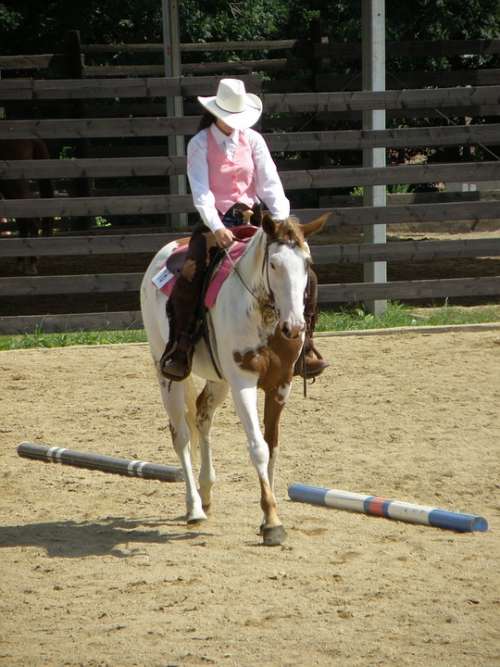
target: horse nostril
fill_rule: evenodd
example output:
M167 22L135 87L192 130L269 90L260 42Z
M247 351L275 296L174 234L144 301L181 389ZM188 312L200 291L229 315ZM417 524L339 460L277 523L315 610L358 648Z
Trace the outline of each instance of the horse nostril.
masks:
M303 330L305 326L297 326L289 327L288 323L284 323L281 330L284 336L290 339L298 338L300 334Z

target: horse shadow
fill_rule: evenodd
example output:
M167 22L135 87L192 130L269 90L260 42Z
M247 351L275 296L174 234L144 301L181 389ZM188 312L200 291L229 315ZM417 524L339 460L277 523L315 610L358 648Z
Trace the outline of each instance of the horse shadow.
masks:
M93 556L104 556L109 555L119 558L126 558L144 554L138 545L155 544L168 544L175 541L193 540L211 534L192 530L181 532L161 532L155 528L170 523L178 523L178 520L171 521L149 519L135 520L120 517L107 517L99 521L77 522L72 520L7 526L0 526L0 548L25 547L36 547L45 549L49 557L79 558Z

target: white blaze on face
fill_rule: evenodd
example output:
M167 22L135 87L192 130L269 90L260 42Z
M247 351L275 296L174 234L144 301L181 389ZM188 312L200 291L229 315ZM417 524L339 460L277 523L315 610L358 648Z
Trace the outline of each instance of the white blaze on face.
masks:
M305 325L304 314L304 293L307 282L307 275L306 258L304 252L297 247L292 248L286 245L274 246L269 258L269 281L275 300L275 304L279 312L279 324L281 329L286 324L289 330L303 329Z

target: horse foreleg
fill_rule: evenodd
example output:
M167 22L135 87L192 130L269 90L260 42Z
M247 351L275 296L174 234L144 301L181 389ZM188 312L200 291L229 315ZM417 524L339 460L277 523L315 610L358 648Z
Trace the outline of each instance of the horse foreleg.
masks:
M227 396L228 386L226 382L217 382L207 381L206 385L197 399L196 404L197 411L196 422L200 437L200 444L201 462L199 478L200 493L202 501L203 511L208 512L210 508L212 495L211 491L216 479L215 473L212 461L210 437L210 432L215 411Z
M264 422L264 435L269 451L268 475L271 488L274 495L275 489L275 471L278 454L279 436L280 417L291 389L291 384L286 383L274 389L265 391ZM263 532L266 520L264 516L261 526L261 532Z
M276 388L265 392L264 425L264 436L269 448L269 460L268 471L271 487L274 493L275 467L278 455L279 433L280 417L291 390L291 384L285 383Z
M197 523L207 518L202 506L201 498L198 492L196 482L193 471L189 445L190 441L190 433L185 414L185 388L183 382L170 382L158 374L163 402L169 417L169 424L173 445L181 464L184 474L186 487L187 524Z
M262 434L259 424L257 405L257 386L253 385L240 386L236 383L232 383L233 395L236 410L241 421L247 437L248 447L252 462L257 471L261 489L261 507L264 514L264 525L262 531L265 544L270 546L279 545L284 541L286 534L278 515L276 501L269 478L269 448Z

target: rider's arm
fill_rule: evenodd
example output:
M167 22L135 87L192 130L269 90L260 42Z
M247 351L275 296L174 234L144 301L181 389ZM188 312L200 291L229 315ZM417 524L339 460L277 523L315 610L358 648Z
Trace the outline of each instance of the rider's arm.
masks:
M253 130L247 130L249 141L251 146L255 170L255 181L257 194L259 198L268 208L272 217L277 220L282 220L288 218L290 214L290 205L289 201L285 195L283 187L274 162L264 139L259 133Z
M188 144L187 151L187 173L192 193L193 202L203 221L213 232L225 228L216 209L214 196L210 189L209 182L207 150L207 133L203 131L195 135Z

